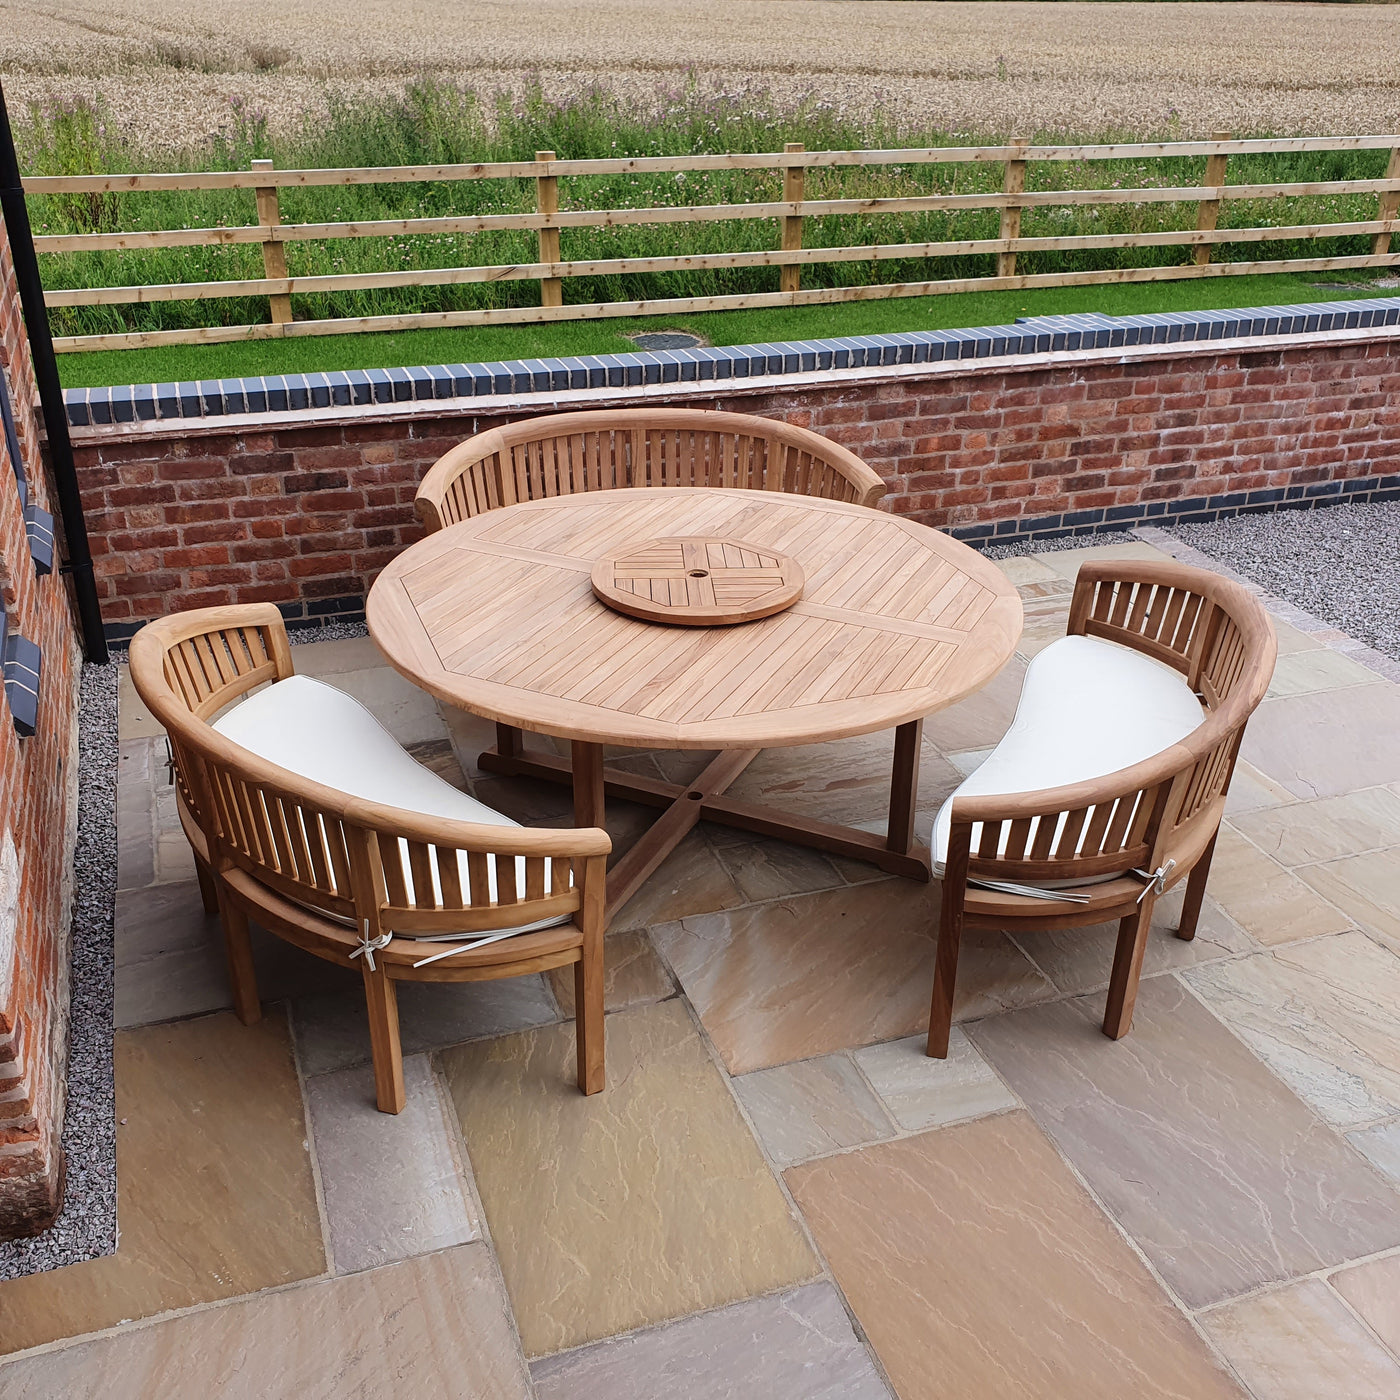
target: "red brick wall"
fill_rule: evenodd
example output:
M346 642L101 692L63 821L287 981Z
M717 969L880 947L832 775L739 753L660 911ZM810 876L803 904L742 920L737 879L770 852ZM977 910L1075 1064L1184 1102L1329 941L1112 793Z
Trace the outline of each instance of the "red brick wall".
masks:
M7 833L13 836L20 874L12 963L0 966L0 1238L31 1232L47 1223L58 1206L61 1174L60 1132L63 1109L67 1028L68 926L71 898L70 802L79 657L66 591L57 573L37 578L29 550L18 493L10 464L0 446L0 580L9 626L40 645L43 655L38 728L34 737L20 739L0 699L0 849ZM9 381L31 500L51 510L51 493L40 456L33 371L19 309L8 242L0 221L0 360ZM4 958L5 933L0 930L0 958Z
M1299 489L1393 474L1400 454L1400 340L1379 336L1240 352L1208 349L1095 352L1057 367L927 369L832 375L824 382L780 387L677 388L666 398L648 390L643 401L749 411L809 426L851 447L888 482L887 507L932 525L959 529L997 522L1119 523L1157 504L1256 493L1252 504ZM240 432L174 425L80 430L80 467L105 617L117 636L170 609L231 601L272 601L316 613L361 600L379 568L418 534L410 503L419 477L449 444L505 420L552 410L557 401L538 395L514 412L468 415L432 404L405 405L397 422L346 415L335 425L270 425ZM559 407L641 401L615 392L560 397Z

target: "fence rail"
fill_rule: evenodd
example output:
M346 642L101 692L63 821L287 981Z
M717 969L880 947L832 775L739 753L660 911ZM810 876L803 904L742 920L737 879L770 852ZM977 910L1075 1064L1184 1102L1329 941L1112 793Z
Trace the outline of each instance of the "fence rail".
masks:
M55 340L61 352L278 337L790 306L969 291L1134 282L1277 272L1311 272L1393 266L1392 235L1400 230L1400 135L1240 140L1220 135L1205 141L1084 146L1033 146L1019 139L1003 146L812 152L792 145L782 152L561 161L550 151L524 162L318 170L277 170L260 160L248 171L28 177L23 184L30 195L116 194L136 192L252 190L257 223L206 228L44 235L34 239L39 253L60 254L260 243L265 275L261 278L50 290L45 299L52 308L267 296L271 319L264 323L74 336ZM289 187L533 178L537 202L533 212L283 224L278 192ZM537 262L308 276L288 276L285 245L300 241L482 233L499 230L536 232ZM783 174L783 199L775 201L600 209L560 209L559 179L573 177L769 169ZM725 220L775 220L781 246L770 250L566 261L560 256L560 230L708 222ZM539 280L541 305L294 320L291 298L302 294ZM1001 191L866 198L805 199L805 174L825 167L980 163L1003 165ZM999 237L803 248L805 219L835 216L870 216L968 210L1000 210ZM563 284L570 279L616 275L763 267L779 268L781 291L565 305ZM1026 190L1027 171L1038 162L1156 159L1206 156L1206 183L1191 186ZM1128 233L1021 236L1021 215L1028 208L1194 203L1195 228ZM1225 181L1231 155L1390 150L1384 178L1231 184ZM941 258L975 254L996 255L996 275L802 289L800 269L819 264ZM1219 228L1220 214L1230 201L1338 196L1375 195L1375 219ZM1020 253L1190 247L1193 260L1179 264L1026 274L1016 272ZM1370 254L1216 263L1211 252L1222 245L1363 236L1372 236Z

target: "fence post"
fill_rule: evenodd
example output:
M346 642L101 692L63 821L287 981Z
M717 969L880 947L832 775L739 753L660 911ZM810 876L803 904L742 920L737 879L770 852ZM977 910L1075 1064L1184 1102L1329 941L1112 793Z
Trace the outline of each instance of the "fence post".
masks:
M558 197L557 176L537 176L537 210L544 215L558 212ZM557 263L560 259L560 234L557 227L540 229L538 233L539 261L547 263ZM563 281L558 278L543 278L541 282L541 305L545 307L558 307L563 305ZM554 151L536 151L536 161L552 161L557 158Z
M1211 231L1217 227L1221 204L1221 200L1202 200L1198 205L1196 227L1198 231ZM1206 186L1221 186L1225 184L1228 154L1211 154L1207 160L1205 182ZM1211 244L1205 243L1197 246L1194 251L1195 265L1207 265L1211 260L1213 248ZM1225 141L1231 139L1231 132L1215 132L1210 139L1214 141Z
M271 185L255 187L258 222L264 226L275 227L281 224L278 186ZM267 241L262 244L264 271L267 278L286 278L288 274L285 247L281 241ZM269 298L272 322L276 324L290 323L293 318L289 294L271 294ZM251 169L257 173L267 173L274 169L273 161L269 160L252 160Z
M783 202L799 202L804 199L806 166L802 165L785 166L783 193ZM804 216L784 216L781 234L781 249L785 251L802 249L803 243ZM782 265L780 272L780 291L785 292L796 292L800 289L801 273L800 264ZM785 143L785 153L796 153L805 151L804 143Z
M1382 191L1379 197L1378 218L1383 220L1394 219L1400 211L1400 190ZM1386 231L1375 234L1372 251L1374 255L1383 255L1389 253L1393 236ZM1391 149L1385 179L1400 179L1400 146Z
M1018 194L1024 192L1026 173L1026 160L1013 158L1005 163L1003 194ZM1003 239L1014 239L1020 236L1022 209L1020 205L1007 205L1002 208L999 237ZM998 253L997 276L1002 277L1016 276L1017 254L1013 251ZM1012 137L1010 145L1025 148L1029 143L1029 137Z

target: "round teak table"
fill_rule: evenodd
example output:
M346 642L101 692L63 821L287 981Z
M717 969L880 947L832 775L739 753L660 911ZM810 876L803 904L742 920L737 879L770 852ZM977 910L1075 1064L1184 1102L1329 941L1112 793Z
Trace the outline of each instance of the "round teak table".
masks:
M887 871L927 881L928 861L911 850L923 718L981 688L1011 656L1023 625L1019 595L998 568L949 536L886 513L844 502L747 490L666 487L612 490L526 502L486 512L432 534L397 557L378 578L366 602L369 632L394 669L439 699L498 722L498 745L480 757L483 769L573 783L576 823L601 827L606 793L666 810L609 873L607 907L611 917L701 818L871 861ZM704 626L642 620L610 607L593 590L595 563L670 537L719 539L796 562L802 588L797 602L759 620ZM763 748L823 742L893 727L896 731L887 835L789 815L724 793ZM603 767L603 745L719 751L695 782L680 786ZM571 740L571 762L523 748L520 728Z

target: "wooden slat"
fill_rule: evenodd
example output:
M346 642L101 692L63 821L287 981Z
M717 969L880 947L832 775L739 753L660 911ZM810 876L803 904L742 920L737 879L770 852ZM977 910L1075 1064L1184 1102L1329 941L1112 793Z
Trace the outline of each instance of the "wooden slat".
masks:
M915 258L953 258L974 253L1067 252L1120 248L1175 248L1181 246L1353 237L1368 234L1381 238L1400 231L1400 218L1388 217L1343 224L1290 224L1271 227L1170 230L1140 234L1069 234L1056 238L969 238L923 244L873 244L734 253L698 253L660 258L608 258L589 262L507 263L475 267L414 267L404 272L339 273L312 277L248 277L216 281L179 281L123 287L69 287L45 292L48 307L98 307L102 305L141 305L157 301L198 301L208 297L269 297L276 294L309 295L331 291L374 291L402 287L456 287L496 281L529 281L575 277L613 277L631 273L694 272L725 267L785 267L823 263L884 262Z
M1212 276L1259 275L1286 272L1321 272L1396 265L1397 254L1239 262L1025 275L801 290L795 294L782 292L606 303L578 303L555 308L521 307L324 319L276 325L268 323L161 331L127 332L54 338L55 349L64 352L138 348L164 344L224 343L260 339L497 324L528 324L557 321L665 315L915 297L984 290L1017 290L1035 287L1122 284Z
M542 230L576 227L610 227L803 217L906 214L919 212L1044 207L1191 202L1394 192L1400 188L1400 177L1371 180L1166 188L1073 189L1034 192L886 197L881 198L564 211L426 217L407 219L269 225L263 224L211 228L38 236L35 240L36 251L48 253L301 241L345 238L423 236L509 230ZM1186 242L1232 241L1228 238L1212 239L1210 233L1231 234L1232 230L1182 230Z
M251 172L237 171L24 177L25 193L33 195L84 193L249 189L269 183L280 188L538 177L545 172L536 161L394 167L357 167L276 171L266 179ZM549 172L559 176L777 169L792 165L821 167L1004 162L1018 154L1010 145L787 153L744 153L556 161ZM1250 154L1278 154L1323 151L1390 149L1398 143L1394 135L1343 136L1118 144L1030 146L1023 151L1027 160L1057 162Z

